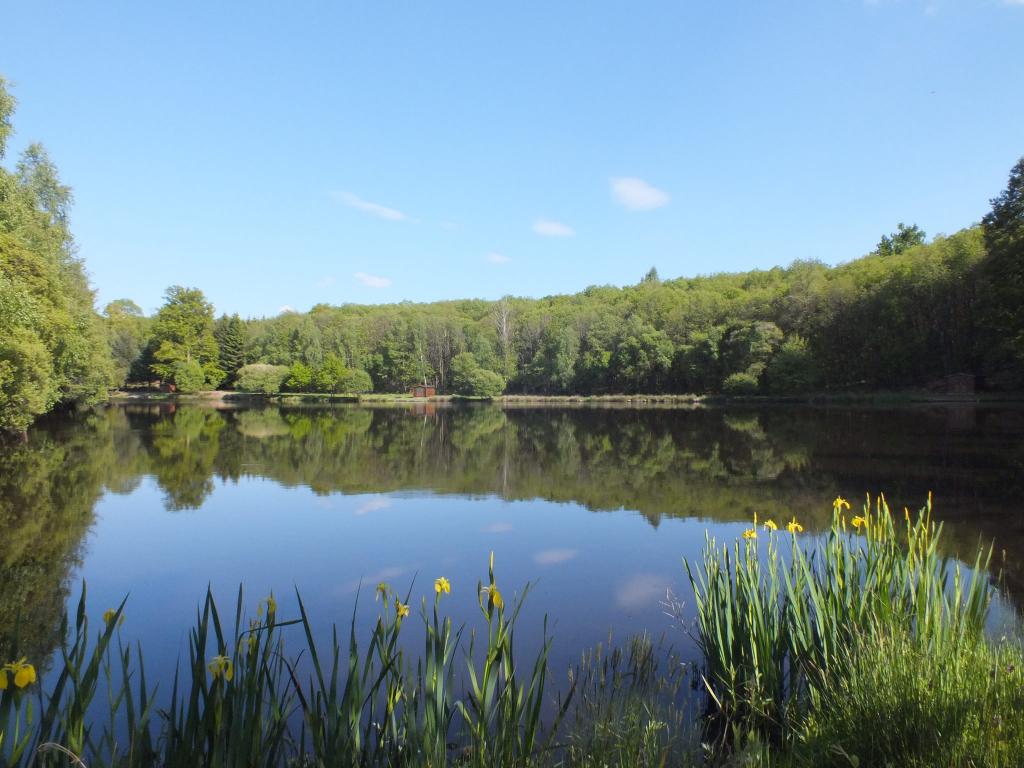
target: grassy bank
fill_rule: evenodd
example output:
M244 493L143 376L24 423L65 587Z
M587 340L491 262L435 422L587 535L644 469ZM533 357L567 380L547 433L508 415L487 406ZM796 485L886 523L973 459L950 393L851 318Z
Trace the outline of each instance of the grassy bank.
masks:
M514 600L496 579L493 561L474 591L438 576L417 606L410 594L381 583L374 592L379 618L363 637L353 625L320 647L300 596L295 616L282 616L272 595L248 610L241 590L231 616L224 617L209 593L197 613L188 648L169 689L148 684L143 649L123 645L120 636L125 604L106 612L96 628L90 626L84 591L43 692L34 663L11 649L11 661L0 673L0 753L6 766L69 765L69 753L89 766L200 766L545 765L1014 766L1024 764L1024 656L1016 639L986 637L985 628L995 591L988 577L990 550L978 551L969 572L940 556L941 526L933 522L930 502L919 514L892 515L882 499L855 515L837 498L827 536L804 536L798 520L755 520L739 541L722 546L709 539L700 563L687 563L697 618L688 625L703 655L695 668L646 638L586 653L565 683L552 684L547 627L518 628L544 638L535 657L521 658L513 640L526 590ZM448 602L470 592L480 610L471 627L454 627L445 610ZM416 653L404 640L415 621L424 640Z

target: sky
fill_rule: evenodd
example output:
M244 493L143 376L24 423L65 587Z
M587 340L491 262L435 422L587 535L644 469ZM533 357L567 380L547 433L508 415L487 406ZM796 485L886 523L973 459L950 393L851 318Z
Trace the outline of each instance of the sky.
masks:
M116 298L131 298L150 314L171 284L199 287L221 312L261 317L322 304L373 303L568 293L593 285L635 283L654 265L663 278L787 265L797 258L839 263L863 255L900 222L916 223L930 234L950 233L980 220L1024 149L1024 0L814 0L778 2L719 0L448 2L64 2L0 0L0 67L19 103L8 161L30 141L42 141L76 195L71 224L101 306Z

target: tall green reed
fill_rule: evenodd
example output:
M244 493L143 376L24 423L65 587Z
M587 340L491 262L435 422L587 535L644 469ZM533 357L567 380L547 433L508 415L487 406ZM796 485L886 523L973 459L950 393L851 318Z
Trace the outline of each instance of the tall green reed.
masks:
M492 555L486 584L477 585L483 628L465 644L463 628L456 628L442 610L452 588L445 578L435 580L432 607L424 597L419 614L424 627L424 652L411 664L402 639L411 616L409 591L401 597L387 584L378 585L375 598L382 604L365 646L357 638L355 610L344 642L335 627L325 654L315 641L311 619L297 591L298 618L281 621L273 595L259 602L256 618L247 618L240 588L232 627L225 626L211 591L207 592L189 636L187 657L178 666L166 696L147 684L142 649L122 646L118 630L126 603L105 614L100 631L90 633L84 586L72 627L65 618L62 646L48 692L43 692L29 663L10 663L0 674L0 764L12 767L67 765L69 757L94 767L140 768L144 766L233 768L269 766L438 766L452 763L481 766L532 764L549 750L572 693L559 703L549 728L542 728L551 641L545 629L541 650L523 666L515 655L515 626L528 588L508 605L497 586ZM461 696L456 687L459 652L465 659L468 684ZM298 654L288 656L285 641L289 628L298 629Z
M795 518L783 533L772 520L750 529L730 548L707 538L699 570L685 564L695 594L697 641L704 657L710 736L725 743L740 729L750 728L775 741L784 738L803 704L850 658L846 651L856 640L881 628L898 628L925 645L941 645L981 637L994 591L986 578L993 550L979 549L969 578L939 550L942 527L932 520L931 498L914 518L905 509L903 525L897 523L883 496L872 505L868 498L861 514L847 521L848 502L840 498L834 502L832 526L825 537L805 537Z

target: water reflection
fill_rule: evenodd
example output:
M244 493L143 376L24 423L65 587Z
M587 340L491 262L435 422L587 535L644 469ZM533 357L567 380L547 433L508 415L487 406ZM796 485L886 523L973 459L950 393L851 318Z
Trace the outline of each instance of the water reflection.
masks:
M406 559L382 560L372 536L429 540L431 527L409 509L408 494L456 494L473 498L574 503L594 512L630 511L641 514L652 530L672 518L697 518L701 525L748 520L755 511L782 519L796 514L810 530L826 525L832 496L885 490L895 506L917 507L931 489L955 550L994 538L1012 588L1020 594L1024 461L1024 413L1011 409L836 410L781 408L759 410L482 407L224 409L133 405L112 407L83 418L53 418L32 431L27 441L0 449L0 656L9 651L16 625L21 652L40 659L56 642L61 609L98 501L109 491L147 505L144 483L153 483L162 496L162 514L202 509L221 486L270 480L277 488L309 489L326 508L335 504L332 494L361 495L345 507L367 532L352 576L332 585L332 595L351 596L358 584L412 577L415 547L408 541ZM515 514L489 502L451 528L481 552L498 540L521 549L520 568L525 578L551 573L592 574L622 566L609 588L609 605L628 612L658 603L669 584L665 572L649 566L644 548L655 545L637 532L592 534L585 522L550 534L552 541L530 538L554 512L550 509ZM287 506L225 528L220 537L249 525L249 536L275 536L273 523L297 515ZM318 531L300 531L286 558L306 558L301 539ZM657 543L676 560L684 554L683 545L665 540ZM208 567L215 548L191 562L193 569ZM593 561L602 546L622 563ZM336 539L365 535L338 527ZM634 552L607 549L628 541Z

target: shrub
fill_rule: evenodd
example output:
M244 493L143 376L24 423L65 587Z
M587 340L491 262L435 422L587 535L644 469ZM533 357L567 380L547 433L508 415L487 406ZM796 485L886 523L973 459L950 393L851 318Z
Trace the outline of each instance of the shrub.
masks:
M496 397L502 394L507 383L499 374L483 368L479 368L469 373L467 390L463 394L479 397Z
M752 395L757 393L759 388L758 378L749 372L732 373L724 380L722 389L725 394L734 395Z
M348 369L342 380L341 392L357 394L372 392L373 386L369 373L362 369Z
M196 360L190 361L180 361L175 363L172 369L174 382L178 391L184 393L193 393L202 390L206 382L206 373L201 365Z
M458 394L477 397L494 397L499 395L504 391L506 383L503 377L492 371L480 367L473 353L462 353L454 357L451 366L451 374L452 390Z
M236 389L248 392L258 392L268 394L273 394L279 392L289 374L289 367L265 364L249 364L239 369L236 376Z

